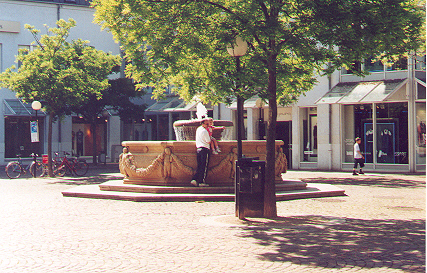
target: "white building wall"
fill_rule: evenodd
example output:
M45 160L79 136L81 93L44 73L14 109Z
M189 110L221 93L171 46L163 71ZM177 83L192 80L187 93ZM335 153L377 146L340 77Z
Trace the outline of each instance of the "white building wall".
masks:
M343 131L341 119L342 105L338 104L332 104L331 107L331 125L330 123L331 129L330 128L331 136L331 147L332 151L331 156L331 170L341 170L342 154L341 150L343 137L342 133Z
M317 120L318 124L317 131L317 136L318 144L317 142L318 152L318 169L323 170L331 170L332 151L332 147L330 143L330 130L331 126L330 121L330 104L322 104L317 107L317 115L318 119Z
M68 41L79 38L90 41L90 45L94 46L97 49L116 55L120 53L119 45L114 41L112 35L106 31L101 31L100 26L93 23L93 17L94 9L86 6L77 6L64 4L20 1L0 0L0 21L8 21L19 22L20 28L19 33L5 32L0 31L1 57L1 63L0 72L16 64L15 59L18 52L18 45L31 45L34 41L34 37L29 31L24 28L24 24L29 24L40 30L40 35L48 33L45 26L56 27L56 21L60 18L66 20L72 18L77 21L77 26L71 29ZM66 117L59 126L59 120L53 126L53 151L71 151L72 145L71 141L72 121L71 117ZM0 164L5 164L5 149L4 118L0 116ZM5 111L3 99L16 99L15 93L5 88L0 89L0 110L4 115ZM120 144L120 130L116 130L110 138L108 147L114 144ZM47 141L48 117L45 122L44 150L47 151ZM113 119L120 128L120 119Z

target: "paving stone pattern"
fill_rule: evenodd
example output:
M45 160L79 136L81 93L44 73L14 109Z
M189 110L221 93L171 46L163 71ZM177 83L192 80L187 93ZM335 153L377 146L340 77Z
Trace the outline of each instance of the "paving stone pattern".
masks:
M310 183L329 183L344 188L348 196L342 197L296 200L277 203L279 219L249 219L245 222L234 218L234 202L163 202L148 203L63 197L61 191L83 184L94 184L121 177L116 172L116 165L107 165L91 171L89 178L41 179L25 178L13 180L5 179L2 173L0 181L0 272L342 272L425 272L425 175L370 174L365 176L354 177L347 173L289 171L285 176L291 179L299 178Z

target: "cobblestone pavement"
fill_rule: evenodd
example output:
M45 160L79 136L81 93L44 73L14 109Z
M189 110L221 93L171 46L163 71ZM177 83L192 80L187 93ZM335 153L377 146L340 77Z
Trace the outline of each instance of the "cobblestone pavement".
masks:
M328 198L286 201L277 203L279 217L275 220L253 219L244 222L234 218L234 202L194 202L144 203L110 200L87 199L63 197L61 191L83 184L93 184L119 178L116 164L90 171L91 178L83 179L24 178L13 180L4 179L4 171L0 175L0 272L339 272L425 272L425 175L368 174L364 176L353 177L350 173L291 171L283 175L288 178L298 178L311 183L332 183L346 190L348 196Z

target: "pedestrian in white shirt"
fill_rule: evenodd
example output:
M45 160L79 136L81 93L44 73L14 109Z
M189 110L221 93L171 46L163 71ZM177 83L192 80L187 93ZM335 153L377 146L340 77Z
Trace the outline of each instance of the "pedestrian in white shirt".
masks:
M201 121L201 126L198 127L196 131L196 137L197 159L197 170L190 183L194 186L199 187L205 187L210 185L205 183L209 162L210 152L210 146L211 138L207 129L209 125L209 120L205 118Z
M358 175L358 172L357 174L356 170L359 164L360 166L359 174L364 174L363 170L362 169L364 166L364 161L365 163L364 157L360 150L361 138L357 137L356 136L354 147L354 160L353 175Z

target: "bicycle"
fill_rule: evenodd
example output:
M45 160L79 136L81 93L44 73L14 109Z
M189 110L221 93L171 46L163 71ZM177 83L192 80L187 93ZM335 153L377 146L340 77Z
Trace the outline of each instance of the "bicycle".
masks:
M89 166L85 160L84 159L74 158L68 158L67 155L71 155L69 153L65 152L64 153L64 157L63 157L58 160L58 158L55 158L53 163L54 167L54 168L53 172L55 176L60 176L60 177L64 176L67 172L73 174L73 173L78 176L82 176L86 174L88 172ZM58 155L58 153L55 154Z
M34 162L33 160L25 169L22 161L21 154L17 154L18 159L19 160L10 162L6 165L5 169L7 176L11 179L19 178L22 174L26 174L29 171L33 177L34 175L34 169L36 170L36 174L39 173L41 177L43 175L43 171L45 167L43 163L39 161ZM32 154L31 155L32 157L36 156L38 155Z

